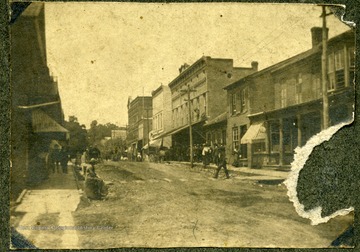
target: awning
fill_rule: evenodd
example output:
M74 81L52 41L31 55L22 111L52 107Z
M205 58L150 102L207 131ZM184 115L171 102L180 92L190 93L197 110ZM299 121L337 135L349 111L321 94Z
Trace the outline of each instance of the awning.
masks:
M227 112L225 112L212 119L206 121L206 124L205 122L204 126L208 126L218 123L223 122L227 120Z
M148 149L149 145L151 147L155 147L159 148L161 145L162 139L155 139L157 140L153 140L148 143L149 144L143 145L145 146L141 149Z
M144 149L148 149L149 145L151 147L154 147L159 148L163 146L164 147L165 147L169 148L171 145L171 136L167 136L162 138L156 139L151 141L142 148Z
M32 111L32 123L33 131L36 133L50 133L54 132L69 133L69 131L63 127L48 115L40 109L37 109Z
M252 143L258 141L262 141L266 139L266 129L263 124L264 123L257 123L259 124L254 124L249 127L245 134L241 139L241 144Z

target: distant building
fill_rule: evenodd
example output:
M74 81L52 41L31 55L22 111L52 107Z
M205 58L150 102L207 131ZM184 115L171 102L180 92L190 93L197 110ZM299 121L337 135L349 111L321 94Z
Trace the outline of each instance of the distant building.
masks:
M233 150L237 149L240 153L240 159L243 164L250 167L275 166L283 166L290 165L294 156L294 149L298 146L303 146L309 138L322 130L323 107L322 103L321 58L322 51L321 40L321 28L316 27L311 30L313 39L313 47L309 50L241 79L225 87L228 93L228 142L232 144L228 145L228 159L232 159ZM355 63L354 58L354 31L349 31L328 40L328 88L330 126L352 118L354 99L354 89L353 84Z
M45 31L44 3L31 3L14 21L10 26L11 38L11 95L12 99L11 110L11 159L12 163L11 174L11 196L15 196L25 188L27 183L33 184L40 182L48 177L48 168L46 165L46 159L47 155L55 144L66 146L69 132L62 126L64 119L58 87L56 80L51 76L47 65ZM16 9L25 5L12 2L11 6Z
M128 98L128 119L127 136L126 141L129 148L128 153L136 156L137 152L141 152L143 147L149 142L149 133L152 127L152 96L139 96L134 99Z
M119 139L126 140L127 132L127 128L125 127L120 127L120 129L115 130L111 130L111 139Z
M193 90L190 94L191 118L193 133L193 143L199 145L207 142L211 144L216 142L225 144L226 140L226 115L225 117L227 103L226 92L223 88L229 84L247 75L257 71L257 64L255 61L252 66L248 68L233 67L233 59L218 59L204 56L190 66L186 64L180 67L179 74L169 85L171 92L171 98L172 118L171 116L172 130L168 133L172 135L173 146L181 148L189 148L189 103L186 91L188 87Z
M170 88L164 85L160 85L157 89L152 92L152 105L153 103L152 118L153 122L152 125L152 129L149 136L150 140L150 146L158 147L162 146L166 147L170 147L172 142L170 135L163 134L167 132L171 129L171 120L169 120L171 117L171 95Z

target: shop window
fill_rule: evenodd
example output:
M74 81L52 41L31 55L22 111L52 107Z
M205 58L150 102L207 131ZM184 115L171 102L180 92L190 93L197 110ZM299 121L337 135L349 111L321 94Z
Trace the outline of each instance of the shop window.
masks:
M222 138L221 142L222 144L226 144L226 130L222 130Z
M297 119L294 117L290 117L292 118L285 118L283 121L283 140L284 148L285 152L291 153L296 147L298 145L297 140L297 132L298 134L297 127Z
M247 144L240 144L240 152L241 158L245 159L246 157L247 159ZM241 140L241 139L245 134L247 130L247 125L244 125L240 126L240 142Z
M270 124L270 135L271 151L276 152L280 151L279 150L280 141L279 137L280 131L279 122L277 121L272 121Z
M265 142L256 142L258 143L253 143L253 149L254 153L264 153L266 150L265 146Z

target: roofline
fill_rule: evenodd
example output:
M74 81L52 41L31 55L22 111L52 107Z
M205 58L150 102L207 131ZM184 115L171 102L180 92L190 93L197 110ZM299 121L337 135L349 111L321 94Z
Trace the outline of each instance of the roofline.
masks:
M163 88L164 90L164 86L162 83L160 86L151 92L152 96L154 96L159 93Z
M239 84L249 79L265 73L269 71L273 71L275 67L276 68L284 66L288 63L292 61L296 61L293 63L295 63L303 59L305 59L317 53L321 52L322 45L320 42L319 44L315 46L308 50L284 60L277 63L259 71L255 72L240 79L230 84L223 88L223 89L227 90L232 88L238 84ZM333 42L349 34L354 32L353 30L349 30L347 31L342 33L336 36L329 39L328 40L328 44Z
M194 63L187 68L182 72L174 79L168 84L168 85L171 89L173 85L174 86L177 80L188 72L190 71L190 69L194 68L194 66L198 64L202 61L204 61L209 58L211 59L211 57L209 56L203 56Z

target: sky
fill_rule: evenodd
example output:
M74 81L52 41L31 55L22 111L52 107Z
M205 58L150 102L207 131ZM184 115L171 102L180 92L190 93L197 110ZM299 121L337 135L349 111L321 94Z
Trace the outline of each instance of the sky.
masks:
M192 64L204 55L214 58L230 58L234 60L234 67L250 67L252 61L258 61L260 70L311 48L310 28L322 25L320 6L306 4L259 4L237 3L185 3L181 4L130 3L47 2L45 9L47 60L52 75L57 77L62 104L66 119L71 115L75 115L81 123L89 127L91 121L96 120L100 123L113 123L124 127L127 123L127 104L129 95L133 98L144 95L150 96L152 91L161 85L168 85L179 73L178 68L185 63ZM330 38L345 31L351 29L332 15L327 17Z

